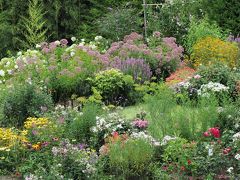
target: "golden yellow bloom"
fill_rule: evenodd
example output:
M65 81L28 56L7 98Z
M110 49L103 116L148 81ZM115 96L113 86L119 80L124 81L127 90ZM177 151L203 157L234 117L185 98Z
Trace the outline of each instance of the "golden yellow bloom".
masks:
M45 127L43 126L49 125L50 122L49 121L47 118L35 118L29 117L31 118L28 118L24 124L24 128L29 129L35 127L39 128L41 127Z
M35 144L31 146L33 147L32 148L35 150L39 150L41 148L40 144Z
M230 67L234 67L237 65L238 53L239 50L237 45L231 42L226 42L221 40L221 39L211 37L207 37L197 42L193 47L193 52L191 55L191 62L195 65L193 66L197 67L201 64L206 65L210 65L215 62L221 62L229 66Z

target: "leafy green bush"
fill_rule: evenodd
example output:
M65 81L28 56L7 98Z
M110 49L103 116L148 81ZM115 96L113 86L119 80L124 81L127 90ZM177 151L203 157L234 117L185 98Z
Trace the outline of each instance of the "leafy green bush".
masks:
M154 149L149 143L142 139L140 139L134 140L130 139L123 144L121 142L117 142L113 144L110 145L109 154L109 164L111 171L112 172L117 175L122 174L125 178L136 177L140 177L141 175L145 175L146 177L147 172L144 171L146 171L146 167L150 164L154 154Z
M129 100L129 94L133 89L134 81L132 77L133 76L125 75L123 73L116 69L109 69L111 70L106 70L101 72L97 74L96 75L94 79L92 79L93 85L94 88L100 93L103 98L103 101L107 104L123 104L121 105L132 103L130 98Z
M171 36L176 37L178 43L183 44L183 40L185 37L189 29L190 21L192 17L201 18L203 15L200 9L201 7L201 3L200 1L190 0L174 0L172 1L165 1L162 6L158 7L148 7L148 31L151 33L155 31L160 31L163 35L168 37Z
M189 29L187 34L184 40L185 41L184 43L188 53L191 54L193 50L192 51L193 45L194 45L200 40L207 37L213 37L218 38L223 40L226 39L227 35L227 34L223 32L221 28L215 23L210 23L208 19L207 18L201 19L203 20L198 20L195 18L194 17L191 21Z
M18 127L22 126L25 120L29 117L33 117L38 116L43 112L51 109L53 105L51 96L44 92L39 89L40 88L34 85L24 84L22 85L16 85L10 88L7 88L2 99L2 104L1 109L3 116L1 120L1 124L8 126L14 125L14 126Z
M200 89L201 85L206 84L211 81L216 83L220 83L228 87L229 87L229 91L232 96L234 97L236 94L235 90L236 90L237 81L238 81L240 77L240 73L236 70L232 70L227 66L221 63L217 63L209 66L200 66L196 73L198 76L199 74L199 78L192 78L190 81L192 87L198 89Z
M72 138L77 140L79 142L89 142L90 138L92 135L91 127L93 127L96 123L96 117L100 110L99 106L94 104L86 104L83 109L82 115L79 115L74 118L67 128L67 132Z

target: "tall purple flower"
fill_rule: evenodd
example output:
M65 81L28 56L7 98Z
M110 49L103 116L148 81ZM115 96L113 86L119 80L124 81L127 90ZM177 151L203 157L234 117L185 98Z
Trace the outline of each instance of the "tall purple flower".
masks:
M131 58L124 60L119 59L121 58L115 58L115 59L111 65L111 67L121 70L124 73L130 75L132 75L136 83L142 83L151 79L151 77L152 73L150 68L148 64L142 59L137 59Z

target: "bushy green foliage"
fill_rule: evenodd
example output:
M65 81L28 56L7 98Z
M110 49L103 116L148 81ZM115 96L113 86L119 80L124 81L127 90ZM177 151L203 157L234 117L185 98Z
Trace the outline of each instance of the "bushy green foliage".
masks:
M31 117L35 117L41 115L42 112L46 111L51 110L52 106L53 106L51 96L41 91L38 86L37 88L35 85L24 84L22 85L15 85L14 87L8 88L6 90L4 94L2 94L1 105L1 111L3 115L1 119L1 124L7 126L11 126L21 127L26 119L26 118Z
M192 78L190 82L192 83L192 86L198 89L202 86L200 85L206 84L210 81L223 84L224 85L230 88L229 89L230 94L235 95L236 84L240 77L240 73L236 70L232 70L227 66L221 63L217 63L209 66L200 66L197 72L195 73L201 76L201 78Z
M134 177L140 177L141 175L145 175L146 168L150 163L153 157L154 153L154 149L148 142L143 139L139 139L133 140L134 139L129 139L129 140L122 144L121 142L117 142L113 144L110 145L109 154L109 165L112 172L117 175L122 175L126 178Z
M156 31L160 31L163 35L168 37L171 36L176 37L178 43L183 44L183 39L186 35L188 31L189 27L190 21L193 16L197 18L202 17L203 15L200 10L201 5L200 1L188 0L175 0L171 1L166 1L162 4L164 5L157 6L155 9L155 6L151 7L150 5L148 8L148 31L152 32Z
M190 26L187 34L184 40L185 41L184 43L188 53L191 54L192 52L193 45L195 45L198 41L202 39L210 36L213 37L218 38L223 40L227 38L226 33L224 33L220 27L215 23L209 22L210 21L206 18L202 19L203 20L198 20L195 18L193 18L190 23Z
M236 36L239 35L240 27L240 18L239 20L240 13L239 9L240 5L240 1L236 0L227 0L229 1L222 0L218 0L218 2L217 3L210 0L203 0L202 3L202 9L205 14L209 17L209 19L217 22L219 26L226 30L229 29L231 30L232 34Z
M96 123L96 117L100 112L100 108L98 105L91 103L90 104L86 104L83 109L82 115L80 115L74 118L70 123L68 127L69 135L78 142L89 142L90 138L92 135L91 127L93 127Z
M100 94L103 98L103 101L107 104L122 104L122 105L131 103L131 99L129 99L129 94L133 89L134 82L132 77L128 75L124 75L123 73L116 69L109 69L111 70L106 70L101 72L97 74L93 80L93 86Z
M99 33L105 37L113 41L118 41L122 39L126 34L130 34L132 32L141 32L141 26L140 28L141 23L141 19L138 14L138 12L136 9L128 8L117 8L119 9L114 9L107 13L104 17L99 20L98 25Z

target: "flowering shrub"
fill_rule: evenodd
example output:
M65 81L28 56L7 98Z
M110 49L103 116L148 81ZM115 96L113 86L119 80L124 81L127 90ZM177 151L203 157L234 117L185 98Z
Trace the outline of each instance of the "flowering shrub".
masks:
M23 84L24 85L19 84L17 85L11 86L7 88L5 94L4 94L3 90L2 92L4 96L2 100L2 112L3 116L0 122L5 125L7 126L14 125L17 127L19 127L23 125L25 120L29 117L32 116L32 117L40 115L45 112L51 110L51 109L53 105L51 96L44 92L35 85Z
M96 172L96 164L98 160L98 156L95 150L86 147L85 145L81 144L74 145L70 143L68 139L64 140L60 143L60 146L56 146L52 147L52 153L55 159L56 159L55 164L55 165L60 164L61 165L58 173L62 175L62 177L66 176L67 174L68 178L73 178L84 177L88 178Z
M191 60L195 67L198 67L200 64L208 66L217 62L221 62L231 67L235 67L237 64L238 52L238 48L234 43L228 42L223 41L217 38L210 37L206 37L206 38L199 40L193 47L193 51L191 55Z
M219 129L215 127L216 128L209 128L208 131L207 131L202 134L206 137L214 136L212 137L216 138L220 138L220 130Z
M209 93L219 93L228 92L229 88L230 87L227 87L219 83L208 82L210 83L206 84L203 84L198 91L198 95L201 96L209 96Z
M180 58L182 57L183 49L182 47L176 44L176 39L172 37L161 38L160 36L152 36L149 40L149 46L143 43L143 37L136 33L131 33L130 35L126 36L123 41L113 43L106 53L113 58L119 58L122 60L130 58L143 59L150 65L153 75L159 78L164 78L168 76L171 72L175 70L177 66L180 62Z

